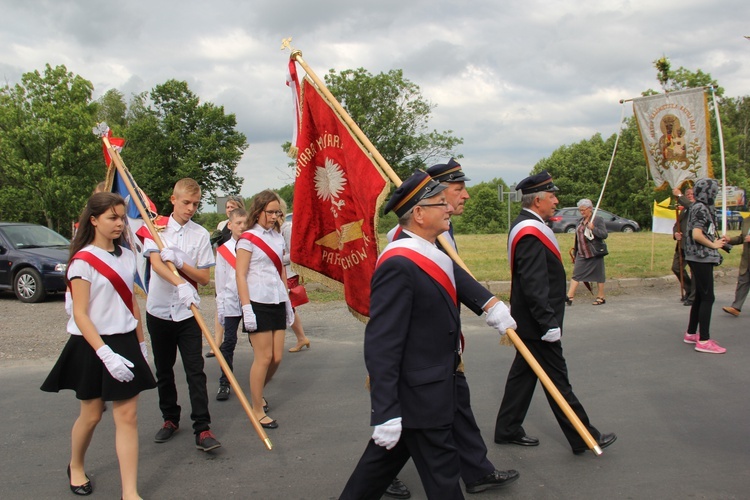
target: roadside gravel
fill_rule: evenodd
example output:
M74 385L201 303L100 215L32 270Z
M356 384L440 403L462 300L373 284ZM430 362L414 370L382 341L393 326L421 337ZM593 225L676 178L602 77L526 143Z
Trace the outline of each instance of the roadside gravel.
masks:
M66 330L67 316L64 309L64 296L60 294L51 296L47 301L36 304L28 304L18 301L12 293L0 292L0 363L24 363L56 359L68 338ZM365 327L351 315L343 301L326 302L311 302L301 307L299 311L306 334L317 342L334 341L351 341L350 337L343 336L336 324L360 325L363 332ZM673 275L660 278L617 280L608 280L606 289L608 297L626 294L648 294L673 293L677 299L680 291ZM213 331L215 308L215 299L213 295L201 295L201 311L209 327ZM733 285L736 281L737 269L719 268L714 273L716 285ZM491 282L485 284L494 293L505 299L509 288L509 282ZM145 298L139 297L139 304L144 316L146 311ZM294 337L290 328L287 332L287 343L293 342Z

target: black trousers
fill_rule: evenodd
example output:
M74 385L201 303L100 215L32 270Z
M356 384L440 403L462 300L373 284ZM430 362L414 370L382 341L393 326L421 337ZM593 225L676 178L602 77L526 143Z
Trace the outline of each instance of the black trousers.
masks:
M476 421L471 407L469 387L464 373L456 372L456 383L457 410L454 418L453 429L453 436L460 458L460 474L465 484L470 484L481 479L494 471L495 467L487 457L487 449Z
M710 339L710 327L712 312L712 308L715 301L713 272L715 265L712 263L702 263L689 261L689 265L694 278L694 283L696 291L696 297L690 311L689 322L687 333L695 334L699 328L700 341L706 341Z
M393 479L411 456L419 474L428 499L453 500L464 498L459 482L459 457L453 441L452 430L450 426L435 429L403 429L400 440L393 449L389 450L377 445L371 439L339 498L343 500L376 500L380 499Z
M536 375L521 354L517 352L507 378L503 399L496 419L495 440L509 440L526 435L522 425L528 410L538 379ZM568 376L567 367L560 340L552 343L539 340L524 340L527 347L595 440L600 438L601 433L589 423L589 419L583 407L573 392ZM545 388L548 402L559 425L573 450L587 448L586 444L576 431L572 424Z
M232 371L233 371L233 357L237 341L237 333L239 325L242 320L242 316L232 316L224 318L224 324L225 324L223 341L220 347L220 351ZM220 385L229 385L229 381L223 370L219 380Z
M156 371L159 405L163 419L179 424L181 408L177 403L178 399L174 372L177 350L179 349L188 385L194 433L197 434L210 428L210 420L204 363L202 351L202 333L195 317L177 322L158 318L147 313L147 325L150 335Z

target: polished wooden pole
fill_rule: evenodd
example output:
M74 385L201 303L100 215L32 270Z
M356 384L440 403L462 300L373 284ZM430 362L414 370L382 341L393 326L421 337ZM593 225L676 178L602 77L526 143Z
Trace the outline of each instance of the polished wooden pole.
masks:
M301 50L295 49L291 53L290 58L300 64L307 74L332 106L342 120L365 148L382 170L397 187L401 185L402 181L366 136L327 88L324 82L320 79L303 59ZM589 448L597 455L601 455L602 451L594 439L548 376L513 329L507 329L506 334L516 348L533 370L545 388L549 392L576 429ZM438 239L442 247L455 262L470 274L470 269L441 234Z
M256 417L241 387L234 376L226 360L223 356L197 306L192 303L191 310L200 328L229 382L255 430L269 451L273 448L272 444L265 431ZM107 136L102 136L102 140L114 164L130 194L132 200L136 205L160 252L164 246L145 208L141 202L139 194L131 181L131 177L119 153L111 144ZM165 262L172 273L179 276L177 269L171 261Z

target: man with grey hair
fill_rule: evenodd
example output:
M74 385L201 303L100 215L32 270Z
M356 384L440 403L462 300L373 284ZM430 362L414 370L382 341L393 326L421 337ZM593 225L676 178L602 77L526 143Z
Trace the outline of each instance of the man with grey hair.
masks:
M544 171L521 181L517 187L522 193L522 210L512 225L508 243L508 258L511 268L511 309L518 326L516 332L602 449L616 441L616 434L602 434L590 424L587 414L575 395L568 379L566 362L563 356L561 341L566 294L566 276L557 240L551 230L545 223L555 212L558 201L555 194L558 190L548 172ZM538 446L539 439L527 436L522 426L536 386L537 376L521 354L517 352L508 375L503 398L496 421L495 442L499 444L514 444L524 446ZM570 421L551 396L545 392L550 406L574 453L579 454L586 451L587 446Z

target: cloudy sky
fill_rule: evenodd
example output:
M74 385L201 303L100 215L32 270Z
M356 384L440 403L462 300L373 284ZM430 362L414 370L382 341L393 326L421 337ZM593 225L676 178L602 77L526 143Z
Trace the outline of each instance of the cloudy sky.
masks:
M277 188L292 181L281 144L291 138L292 103L285 81L287 53L280 51L281 39L289 36L313 70L321 77L331 68L339 70L363 67L373 74L399 68L436 107L429 126L441 131L449 129L464 139L462 164L474 183L500 177L510 184L526 176L534 164L562 145L586 139L600 131L605 137L615 133L622 110L618 100L637 96L645 89L658 87L652 61L666 54L674 67L709 72L730 96L750 95L750 24L750 3L746 0L620 0L504 0L445 1L437 0L382 0L364 3L349 0L285 1L177 1L0 0L0 75L5 83L17 83L22 73L60 64L94 83L96 97L115 87L128 97L171 79L185 80L201 99L225 106L226 111L234 114L250 145L238 169L245 181L241 194L248 196L266 187ZM625 117L633 113L628 104Z

